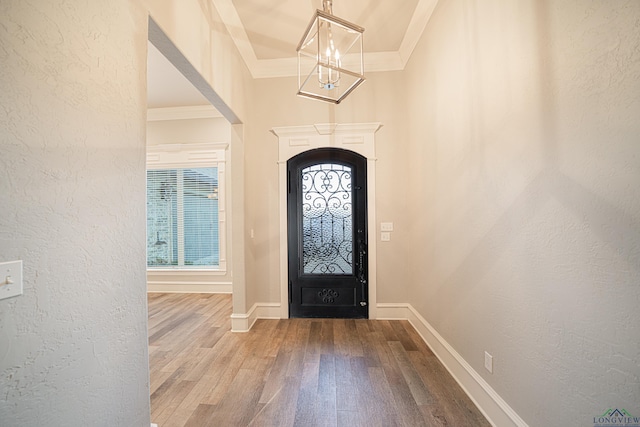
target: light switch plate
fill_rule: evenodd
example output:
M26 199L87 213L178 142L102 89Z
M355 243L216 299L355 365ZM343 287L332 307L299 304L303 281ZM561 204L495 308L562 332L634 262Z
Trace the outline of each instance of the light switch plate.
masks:
M388 232L381 232L381 241L389 241L391 240L390 233Z
M23 293L22 262L21 260L15 261L0 263L0 300L24 294Z
M490 373L494 372L493 371L493 356L489 354L489 353L485 351L485 363L484 361L485 369Z
M380 225L380 227L381 231L386 232L394 231L393 230L393 223L391 222L382 222Z

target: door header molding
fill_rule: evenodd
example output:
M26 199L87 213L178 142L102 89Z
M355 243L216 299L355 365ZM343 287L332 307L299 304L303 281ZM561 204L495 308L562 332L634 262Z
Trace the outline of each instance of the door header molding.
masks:
M312 149L329 147L340 148L358 153L370 160L375 160L375 151L374 134L382 127L381 123L375 122L373 123L362 123L344 124L332 123L272 128L271 132L278 137L279 145L279 162L284 162L301 153Z
M373 122L371 123L351 123L347 124L331 123L325 123L309 125L282 127L275 127L271 129L271 132L278 137L298 135L307 135L315 133L319 135L327 135L341 133L374 133L382 127L382 124L378 122Z

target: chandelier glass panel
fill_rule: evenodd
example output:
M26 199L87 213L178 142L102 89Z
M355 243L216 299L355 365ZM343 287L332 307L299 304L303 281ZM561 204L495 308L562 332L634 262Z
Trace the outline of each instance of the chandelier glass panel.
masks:
M298 95L338 104L358 86L364 81L363 34L364 28L332 15L332 0L323 0L323 11L317 9L297 48L298 58Z

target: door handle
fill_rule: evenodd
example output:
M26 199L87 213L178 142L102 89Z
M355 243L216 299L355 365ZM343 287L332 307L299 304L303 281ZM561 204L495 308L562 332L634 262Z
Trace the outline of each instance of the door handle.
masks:
M366 244L362 238L358 242L358 278L361 283L366 283L365 264L366 249Z
M366 244L363 239L359 239L358 244L358 279L361 285L361 297L360 306L365 307L367 306L367 302L365 297L366 293L366 287L367 279L365 269L365 267L367 248Z

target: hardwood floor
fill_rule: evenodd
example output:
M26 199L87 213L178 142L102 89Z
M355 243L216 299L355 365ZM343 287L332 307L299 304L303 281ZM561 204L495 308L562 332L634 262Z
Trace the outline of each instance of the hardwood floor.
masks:
M314 319L259 320L249 333L230 332L231 296L215 294L149 294L149 336L152 421L161 427L180 426L305 426L486 426L490 425L409 324L405 321Z

